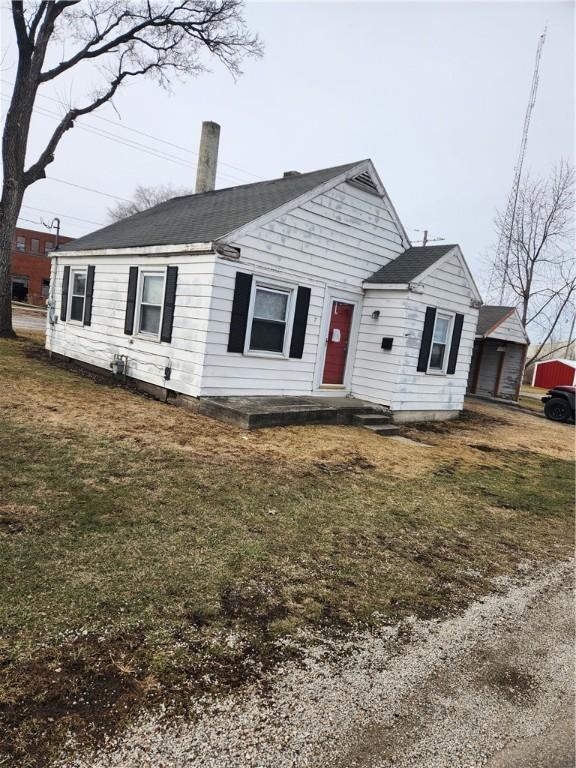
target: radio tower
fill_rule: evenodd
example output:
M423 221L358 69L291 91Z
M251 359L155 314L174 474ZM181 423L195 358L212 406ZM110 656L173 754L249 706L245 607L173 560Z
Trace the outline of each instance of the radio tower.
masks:
M542 51L546 36L547 26L540 37L537 48L534 71L527 109L525 115L520 149L514 172L514 177L511 192L509 197L498 244L493 272L494 277L498 266L502 265L502 283L501 281L499 304L503 302L508 273L510 252L523 165L526 151L529 128L532 112L535 104L539 79L539 69Z

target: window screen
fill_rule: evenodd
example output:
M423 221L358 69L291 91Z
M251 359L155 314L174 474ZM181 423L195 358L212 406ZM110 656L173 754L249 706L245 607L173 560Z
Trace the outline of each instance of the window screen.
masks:
M163 296L164 276L159 274L143 274L142 279L140 310L140 323L139 328L140 332L156 335L159 333L161 317Z
M250 350L266 351L282 353L284 349L288 303L290 293L286 291L257 287L255 294L250 343Z
M86 283L86 272L73 272L71 292L70 319L82 322L83 320Z
M437 315L434 330L429 365L429 369L439 370L443 371L451 319L449 316Z

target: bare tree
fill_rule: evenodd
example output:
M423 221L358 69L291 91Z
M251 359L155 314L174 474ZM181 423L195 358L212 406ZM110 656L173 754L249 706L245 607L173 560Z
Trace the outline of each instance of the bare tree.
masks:
M246 28L243 20L241 0L183 0L175 3L159 0L84 0L60 0L53 2L11 2L12 19L17 46L17 72L3 131L2 147L3 183L0 204L0 336L12 336L10 269L11 245L24 194L27 188L46 176L46 168L54 159L56 150L62 138L79 117L92 112L111 100L122 84L141 76L152 76L160 85L167 86L171 76L197 75L206 70L203 54L218 59L235 75L239 74L243 56L261 54L261 43ZM38 89L45 84L64 81L66 77L87 67L100 78L101 86L79 106L69 106L39 156L27 166L26 155L31 121Z
M135 189L133 197L131 202L120 202L108 209L108 214L111 220L115 222L151 208L161 203L178 196L192 194L194 190L188 190L164 185L157 187L149 187L138 185Z
M500 240L508 243L507 258L497 255L493 268L493 284L504 285L504 295L517 306L524 326L538 341L535 351L526 364L535 363L546 346L571 319L574 311L573 304L576 294L576 264L572 242L574 199L574 169L563 161L554 170L549 178L534 180L527 178L520 187L513 222L503 214L497 214L496 224Z

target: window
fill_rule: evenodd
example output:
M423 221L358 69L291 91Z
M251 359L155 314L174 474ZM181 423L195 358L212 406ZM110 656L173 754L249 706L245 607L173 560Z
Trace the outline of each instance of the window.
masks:
M24 236L17 236L16 241L16 250L20 252L24 252L26 247L26 240Z
M54 242L49 240L48 240L46 241L45 242L44 249L44 253L46 254L51 251L54 250Z
M256 285L254 293L251 328L250 332L249 351L263 351L283 354L285 345L287 321L289 309L291 290L272 288Z
M11 285L12 300L24 302L28 300L28 278L24 277L12 276Z
M437 371L444 372L447 360L447 350L452 322L452 316L450 315L437 313L434 328L428 368L432 371Z
M40 243L39 239L32 238L31 241L31 253L36 254L40 253Z
M49 293L50 283L49 279L42 279L41 294L43 299L44 297L45 299L49 297Z
M141 271L140 276L140 297L138 315L138 332L147 335L158 336L160 331L162 312L164 291L165 272L153 272Z
M71 274L70 297L70 308L68 320L83 322L86 287L86 270L78 271L74 270Z

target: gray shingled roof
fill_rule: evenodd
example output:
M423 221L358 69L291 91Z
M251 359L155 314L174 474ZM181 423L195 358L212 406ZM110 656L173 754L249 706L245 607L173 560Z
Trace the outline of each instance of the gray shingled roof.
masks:
M484 305L479 309L479 314L476 335L483 336L487 334L495 325L499 325L514 309L513 307L496 305Z
M406 250L395 259L377 271L364 282L368 283L403 284L409 283L451 250L457 246L453 244L438 246L411 247Z
M177 197L63 245L60 251L107 249L211 242L296 198L362 162L358 162L282 178L192 195Z

